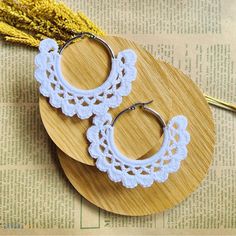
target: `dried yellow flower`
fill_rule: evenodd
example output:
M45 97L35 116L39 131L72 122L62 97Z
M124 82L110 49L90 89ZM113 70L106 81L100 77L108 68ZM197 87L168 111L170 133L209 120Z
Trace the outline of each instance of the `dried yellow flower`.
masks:
M31 35L24 32L12 26L11 26L4 22L0 22L0 34L2 34L7 41L15 42L20 43L22 43L30 46L37 47L39 44L40 42L41 41L35 38Z
M48 37L55 39L60 44L61 44L72 37L79 32L84 31L91 32L97 35L104 35L104 32L99 28L89 19L83 14L74 12L64 4L60 2L59 3L53 0L2 0L0 3L0 21L9 25L0 24L0 34L4 35L6 40L25 44L37 47L39 40ZM13 31L18 34L22 32L21 37L16 37L16 35L9 35L9 26L11 26L11 32Z

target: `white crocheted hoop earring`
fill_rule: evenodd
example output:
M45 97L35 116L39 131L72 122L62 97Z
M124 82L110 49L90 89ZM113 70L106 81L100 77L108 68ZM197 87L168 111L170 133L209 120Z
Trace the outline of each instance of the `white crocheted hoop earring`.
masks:
M35 78L40 84L40 92L43 96L48 97L51 105L56 108L60 108L65 115L70 116L76 115L82 119L86 119L94 114L101 115L108 111L109 108L115 108L121 104L123 96L127 96L131 91L131 83L136 77L136 70L135 65L137 57L134 51L130 49L124 50L118 53L117 58L108 44L102 39L88 32L83 32L69 40L59 49L57 42L52 39L45 39L40 43L39 52L35 59L36 70L35 71ZM109 75L105 82L100 86L94 89L88 90L84 90L76 88L69 84L64 78L61 71L60 63L62 50L76 39L86 37L95 40L106 48L111 58L111 70Z
M147 103L137 103L119 113L113 120L110 114L106 114L103 116L95 116L93 122L93 126L90 127L87 132L87 137L91 144L90 145L88 150L92 158L96 159L96 165L99 170L106 172L111 180L115 182L121 182L126 188L133 188L139 185L144 187L148 187L152 185L154 181L160 182L165 182L168 178L169 173L176 172L180 167L180 162L187 157L187 147L186 147L190 140L190 135L186 129L187 125L187 118L184 116L175 116L166 124L161 115L152 109L147 107ZM134 110L138 106L139 106L156 117L162 126L164 134L164 139L160 150L149 158L144 160L133 160L128 158L119 152L114 142L114 125L117 119L125 112Z

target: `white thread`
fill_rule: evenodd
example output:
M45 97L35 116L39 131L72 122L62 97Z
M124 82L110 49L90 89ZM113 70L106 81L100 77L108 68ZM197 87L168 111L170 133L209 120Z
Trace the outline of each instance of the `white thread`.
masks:
M109 108L115 108L121 104L123 96L127 96L131 91L131 82L136 79L136 70L135 65L137 57L133 50L129 49L119 52L116 58L112 59L111 71L106 81L100 86L94 89L88 90L84 90L76 88L69 84L63 77L60 67L61 56L58 52L58 45L53 39L46 39L41 42L39 48L40 52L35 59L36 70L35 71L35 78L40 84L40 92L43 96L48 97L51 105L56 108L61 108L63 113L68 116L76 115L82 119L86 119L94 114L101 115L107 112Z
M169 173L176 172L180 167L180 162L187 157L187 147L186 147L190 140L190 136L186 128L188 123L186 117L182 116L175 116L170 120L164 129L164 138L162 146L158 152L149 158L144 160L132 160L126 157L119 152L114 143L114 129L111 125L112 119L111 115L107 113L105 116L95 116L93 123L94 125L89 128L87 132L87 137L91 144L90 145L88 150L92 158L96 159L96 165L99 170L106 172L111 180L115 182L121 182L126 188L133 188L139 185L144 187L148 187L152 185L154 181L160 182L165 182L168 178Z

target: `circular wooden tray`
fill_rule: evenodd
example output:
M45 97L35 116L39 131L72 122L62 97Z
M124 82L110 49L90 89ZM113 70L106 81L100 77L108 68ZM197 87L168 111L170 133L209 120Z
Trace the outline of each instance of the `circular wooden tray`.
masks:
M122 50L130 48L134 50L137 55L137 61L136 65L137 71L137 78L132 84L132 91L129 96L123 98L123 102L118 108L108 110L113 115L117 114L122 110L127 107L136 102L143 102L153 100L155 101L149 106L158 111L167 121L170 117L171 106L171 98L169 90L168 79L167 75L153 57L145 50L133 42L122 38L107 36L104 39L112 48L116 54ZM70 45L63 53L61 64L64 78L76 87L87 89L96 87L103 82L110 72L110 59L106 50L97 43L88 39L84 39L79 42ZM60 109L53 108L48 102L47 98L41 96L39 101L41 117L44 125L49 135L56 145L65 153L76 160L89 165L94 165L94 162L88 154L87 150L88 144L85 135L88 128L91 124L91 119L87 120L81 120L75 116L71 118L64 115ZM160 146L162 141L161 137L162 131L159 125L152 116L148 116L143 113L134 113L129 116L124 116L116 123L116 143L122 152L134 159L139 158L144 155L154 146Z
M88 200L97 206L108 211L119 214L137 216L160 212L172 207L184 200L188 196L198 187L206 174L212 161L215 138L214 126L211 112L207 103L202 94L192 81L180 71L172 66L158 60L158 65L160 66L160 70L165 71L166 76L170 78L170 95L172 98L172 108L171 116L178 114L184 114L189 120L188 130L191 136L191 140L188 146L188 155L186 160L182 161L180 170L176 173L170 174L169 178L166 182L161 184L155 183L149 188L138 187L134 189L127 189L119 183L114 183L109 180L106 174L101 172L95 167L85 165L68 157L68 156L58 149L58 156L62 167L69 180L79 193Z

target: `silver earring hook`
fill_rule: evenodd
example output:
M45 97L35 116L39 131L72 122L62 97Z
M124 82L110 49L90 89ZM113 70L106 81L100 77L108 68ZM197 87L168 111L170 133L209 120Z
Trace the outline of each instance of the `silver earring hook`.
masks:
M59 50L59 54L61 54L65 48L71 44L74 40L79 39L83 39L85 35L86 36L90 39L92 39L102 44L108 51L108 52L112 59L116 58L115 57L114 53L110 46L102 39L95 35L89 32L81 32L77 34L77 35L70 39L66 41L64 45L61 46Z
M166 124L164 120L160 114L154 110L146 106L153 102L153 100L152 100L148 102L139 102L134 104L127 108L123 110L119 113L118 114L113 120L111 124L111 126L114 126L115 123L120 116L125 113L129 111L135 110L137 108L135 107L140 107L144 110L150 113L156 117L162 126L163 128L167 125Z

